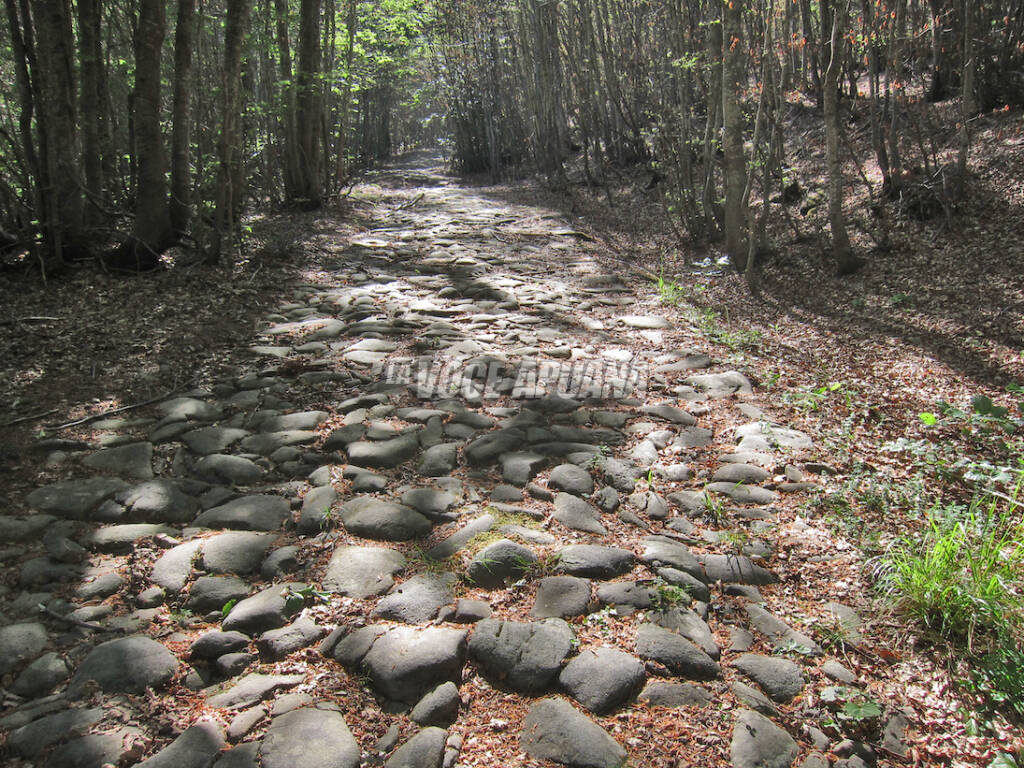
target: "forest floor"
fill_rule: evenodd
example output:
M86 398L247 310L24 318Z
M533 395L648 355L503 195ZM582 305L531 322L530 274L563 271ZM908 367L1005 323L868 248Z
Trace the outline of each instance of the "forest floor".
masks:
M773 230L777 247L752 297L743 279L680 249L661 222L656 195L627 179L610 195L547 193L531 182L495 185L457 180L420 154L370 175L334 210L253 222L263 246L219 270L181 266L140 279L83 271L45 287L20 278L1 286L8 321L0 329L4 424L31 417L6 429L0 459L3 539L3 727L10 764L127 764L165 749L175 765L200 764L225 746L223 765L285 765L290 748L351 754L341 714L366 765L381 762L398 742L424 766L443 755L465 766L619 763L648 766L747 765L768 755L899 765L987 765L1022 748L1010 701L998 712L970 672L966 642L944 643L887 609L872 578L874 558L924 525L926 509L970 497L964 473L992 473L1017 457L1014 441L970 409L980 393L1020 416L1010 382L1024 381L1022 329L1020 120L986 118L974 190L950 223L893 220L891 251L872 253L854 278L834 278L811 220L799 242ZM492 390L437 394L384 377L423 355L457 368L475 360L492 374ZM618 375L635 373L646 387L626 395L583 402L534 397L531 364L553 377L607 386ZM166 648L117 646L114 661L92 646L127 634L147 635ZM436 688L433 710L410 720L408 708ZM62 424L133 404L140 407L61 429Z

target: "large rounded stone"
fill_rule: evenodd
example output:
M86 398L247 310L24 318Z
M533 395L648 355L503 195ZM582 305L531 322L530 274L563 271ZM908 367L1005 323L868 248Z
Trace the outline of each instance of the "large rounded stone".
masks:
M226 528L259 531L275 531L291 516L288 501L279 496L263 494L241 497L205 511L198 516L193 523L195 527Z
M213 573L249 574L257 570L260 566L267 550L274 541L275 535L271 533L253 532L226 532L208 538L203 542L201 563L204 569Z
M689 574L695 578L706 582L704 571L698 560L684 544L662 536L650 536L642 539L644 550L640 557L641 561L653 568L666 567L671 567Z
M489 545L475 555L467 570L467 576L470 582L487 589L499 589L505 587L507 583L519 580L526 574L537 560L536 554L526 547L507 539L503 539Z
M534 604L530 615L537 619L550 618L566 618L575 616L586 615L589 611L591 600L591 584L588 580L572 576L551 576L541 580L538 585Z
M136 486L117 496L118 500L126 507L126 519L161 523L182 524L192 520L198 507L196 500L182 492L176 483L163 479L154 479Z
M578 496L587 496L594 492L594 482L590 472L574 464L562 464L552 469L549 476L548 487Z
M355 442L348 445L346 449L350 463L360 467L381 468L390 468L395 467L412 458L419 449L418 439L412 435L405 435L388 440Z
M743 710L736 717L731 744L731 757L734 768L790 768L799 751L797 744L788 733L764 716L750 710Z
M138 768L208 768L225 744L224 735L219 726L209 721L202 721L188 728L169 745L152 757L138 764Z
M559 682L567 692L589 710L598 714L610 712L630 699L641 687L645 678L644 664L631 655L615 649L600 647L582 651L568 663L559 676Z
M238 631L250 636L283 626L290 617L303 608L303 599L296 594L307 586L301 583L287 583L274 585L240 601L234 605L222 623L223 631Z
M440 627L419 628L405 627L394 627L378 635L362 659L375 689L387 698L412 705L444 681L459 681L464 663L467 631Z
M153 446L149 441L118 446L99 451L83 459L83 464L94 469L123 476L145 480L153 477L152 462Z
M358 768L360 761L359 745L351 733L342 714L331 705L321 705L313 707L304 707L287 712L273 719L259 750L259 763L262 768Z
M225 454L211 454L200 459L192 469L195 476L208 482L217 484L247 486L258 482L265 474L264 470L252 461L243 457Z
M203 576L196 579L191 586L189 592L189 598L186 605L191 610L201 614L206 612L222 610L229 602L241 600L249 594L249 585L240 579L232 576Z
M394 577L406 567L406 558L400 553L392 549L368 547L342 546L336 548L328 564L322 586L326 590L359 599L363 599L386 592L394 585Z
M560 619L547 619L537 622L524 623L491 619L486 619L476 624L469 646L470 655L490 677L503 682L514 690L529 693L541 692L554 680L572 647L574 636L568 624Z
M607 529L601 524L599 511L583 499L568 493L560 492L555 496L553 518L570 529L601 535L607 534Z
M340 513L345 526L349 533L365 538L384 541L403 541L426 535L431 529L431 522L425 517L409 507L369 496L355 497L341 506Z
M667 667L672 673L696 680L709 680L717 678L720 674L720 666L695 644L678 634L653 624L645 623L638 627L636 645L637 652L641 657L655 661Z
M116 478L97 477L91 478L65 481L42 487L28 494L26 501L33 508L62 517L79 520L87 519L89 515L101 502L128 487L124 481Z
M426 695L415 705L410 714L410 718L415 722L423 726L431 726L448 727L456 720L460 703L458 689L454 682L449 681L442 684Z
M737 657L732 664L745 675L756 682L772 700L782 703L788 703L804 689L805 681L801 667L797 664L787 659L747 653Z
M549 760L574 768L620 768L626 763L627 755L624 749L600 726L575 709L570 703L562 699L550 698L539 701L532 705L523 721L521 743L524 752L537 759Z
M558 571L572 575L590 578L609 579L632 570L635 560L633 553L619 548L594 545L569 545L558 552Z
M407 580L395 588L377 604L371 614L372 618L384 619L412 624L422 624L434 619L442 607L452 602L453 596L452 590L456 580L456 575L449 573L441 574L419 574Z
M396 750L385 763L385 768L441 768L444 756L447 734L444 729L436 727L427 727L418 732Z
M78 668L69 686L69 695L76 697L84 691L89 681L95 681L105 693L141 693L147 688L157 688L168 682L178 670L178 661L168 649L151 638L143 636L131 636L112 640L101 644L91 651Z
M15 624L0 628L0 676L5 675L17 668L20 664L33 658L42 652L48 641L48 637L45 627L41 624L36 622Z

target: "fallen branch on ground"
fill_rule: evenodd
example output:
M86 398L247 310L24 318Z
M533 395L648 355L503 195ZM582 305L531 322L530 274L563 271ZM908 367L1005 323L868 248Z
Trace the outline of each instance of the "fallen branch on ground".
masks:
M166 399L175 394L179 390L172 390L172 391L145 401L105 411L62 424L46 427L47 431L57 431L85 424L105 417L122 413L146 406Z

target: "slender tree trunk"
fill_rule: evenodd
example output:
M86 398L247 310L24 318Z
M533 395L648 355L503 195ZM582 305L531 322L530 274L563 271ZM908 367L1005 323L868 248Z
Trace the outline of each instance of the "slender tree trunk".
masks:
M743 118L739 100L743 70L743 58L746 53L742 36L742 0L724 0L723 7L722 73L723 79L722 95L723 145L725 172L725 250L734 268L741 271L745 268L747 255L746 238L746 217L743 202L746 179L746 162L743 145Z
M166 167L161 122L161 57L166 28L164 0L140 0L138 30L136 34L135 54L136 72L134 98L134 123L138 176L136 188L135 222L132 239L137 268L141 270L154 268L158 262L158 256L171 243L171 226L165 177Z
M47 208L48 219L45 226L49 233L49 249L52 259L51 270L79 250L84 250L82 181L78 161L78 143L73 57L73 39L69 3L65 0L49 0L31 3L22 0L22 21L29 19L29 4L33 10L35 26L36 65L32 68L39 71L38 123L41 134L45 134L45 141L41 143L46 171L44 180L47 186L45 193L50 202Z
M229 250L236 230L236 220L241 202L241 190L239 186L242 144L240 111L241 69L245 34L248 28L251 9L250 0L228 0L225 33L225 54L222 87L222 125L218 143L218 172L215 240L208 261L215 263L223 251Z
M48 186L45 177L45 172L40 162L32 127L36 99L34 94L30 72L31 49L31 19L27 17L20 18L15 0L5 0L19 99L19 129L29 178L27 186L36 219L44 223L48 221L48 200L43 190ZM42 263L45 272L45 258Z
M79 121L82 137L82 164L84 173L86 198L85 219L87 224L98 224L103 218L102 207L105 201L105 184L102 154L102 107L100 85L102 77L101 24L101 0L78 0L79 56L80 78L79 101Z
M190 194L191 183L190 170L191 109L190 102L191 78L195 24L195 0L178 0L174 47L175 66L172 110L170 222L174 235L180 238L187 230L191 215Z
M285 199L292 200L300 196L301 178L300 179L298 142L296 136L296 105L289 30L289 10L287 0L275 0L275 22L283 105L282 123L284 155L283 173L285 193Z
M841 65L842 29L846 13L844 8L836 8L833 17L833 24L829 49L830 57L825 75L823 96L826 137L826 149L829 185L829 215L833 254L839 275L851 274L861 266L860 261L853 253L846 229L843 207L843 177L839 152L838 80Z
M358 20L356 0L347 0L345 25L346 31L345 66L344 72L345 82L339 104L337 147L336 181L339 186L343 184L348 174L348 162L351 101L353 81L352 69L355 47L355 37Z
M320 53L320 0L301 0L297 84L296 135L299 167L298 182L292 201L316 209L321 203L320 141L318 133Z

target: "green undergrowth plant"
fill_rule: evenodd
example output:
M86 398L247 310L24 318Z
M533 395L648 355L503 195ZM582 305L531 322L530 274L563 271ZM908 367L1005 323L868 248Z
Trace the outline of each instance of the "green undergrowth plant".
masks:
M692 597L688 589L682 586L670 584L659 578L654 583L650 592L652 609L656 611L664 611L679 606L689 606L692 602Z
M693 319L701 333L711 341L720 344L733 352L748 351L761 351L764 341L762 332L752 328L730 328L728 324L728 318L723 318L721 313L713 309L705 307L697 309Z
M857 402L858 393L843 382L830 382L813 388L809 386L799 387L783 395L783 400L804 413L820 411L828 402L839 401L848 410L853 409Z
M957 505L935 508L929 514L928 524L920 537L900 539L871 563L879 590L892 609L919 624L925 631L955 642L966 642L969 651L973 651L979 638L999 644L1020 639L1024 625L1024 597L1021 590L1024 573L1024 533L1018 484L1009 495L996 492L978 492L965 512Z
M452 570L452 558L435 558L430 556L425 548L419 545L415 545L404 553L409 571L416 573L428 573L437 575Z
M686 301L687 293L685 289L674 278L666 280L663 275L659 275L657 282L657 290L661 303L674 306L678 306Z
M969 676L963 685L987 703L990 709L1011 717L1019 722L1024 721L1024 698L1020 695L1024 688L1024 648L1010 638L1004 638L1002 642L995 644L991 650L979 656L971 665Z
M841 686L832 686L822 689L821 700L832 715L828 723L848 737L865 740L873 741L880 731L883 712L881 705L869 694L857 688Z

